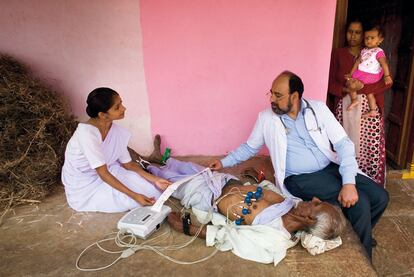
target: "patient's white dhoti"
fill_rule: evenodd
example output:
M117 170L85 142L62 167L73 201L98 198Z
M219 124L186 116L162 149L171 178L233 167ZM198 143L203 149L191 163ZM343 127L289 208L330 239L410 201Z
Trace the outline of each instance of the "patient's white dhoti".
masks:
M226 224L226 217L218 213L213 213L210 217L213 225L207 225L206 242L206 246L214 246L221 251L227 251L231 250L234 254L244 259L262 263L272 263L276 265L285 257L288 249L294 246L298 243L299 239L294 236L292 240L291 234L285 229L281 218L278 218L266 225L244 225ZM201 222L208 217L208 212L193 209L194 213Z

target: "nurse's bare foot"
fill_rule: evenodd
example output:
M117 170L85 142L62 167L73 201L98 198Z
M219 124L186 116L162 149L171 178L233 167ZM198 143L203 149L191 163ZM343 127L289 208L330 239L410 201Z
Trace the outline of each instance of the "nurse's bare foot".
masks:
M184 230L183 221L181 217L180 213L175 212L171 212L168 216L167 220L172 229L173 229L178 232L183 233L184 233ZM189 227L189 231L190 235L194 236L197 232L200 226L196 226L190 223ZM198 237L201 238L205 239L206 235L206 226L204 226L201 231Z

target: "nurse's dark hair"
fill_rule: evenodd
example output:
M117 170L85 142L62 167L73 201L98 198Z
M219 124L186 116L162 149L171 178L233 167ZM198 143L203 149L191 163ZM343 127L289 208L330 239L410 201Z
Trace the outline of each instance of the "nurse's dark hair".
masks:
M302 97L302 96L304 89L304 85L300 77L292 72L288 71L284 71L279 75L283 75L288 76L289 80L289 93L292 94L295 92L298 92L300 100Z
M113 106L114 102L115 96L119 95L117 92L109 88L105 87L99 87L90 92L87 98L87 103L86 112L91 118L95 118L98 117L99 112L106 112Z

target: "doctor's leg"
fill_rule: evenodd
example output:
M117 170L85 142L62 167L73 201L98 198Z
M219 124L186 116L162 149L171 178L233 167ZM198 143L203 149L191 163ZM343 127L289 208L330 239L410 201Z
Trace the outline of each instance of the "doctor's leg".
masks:
M325 168L317 172L297 175L292 175L286 178L284 182L287 189L291 194L302 199L306 201L310 201L314 197L318 197L320 200L329 202L333 204L339 205L337 198L342 187L342 179L340 173L339 175L338 166L332 163Z
M368 196L361 190L357 189L359 198L357 203L353 206L349 208L344 208L343 211L346 216L350 222L355 232L358 236L367 253L370 258L372 257L372 229L371 220L370 201Z
M362 191L366 194L369 199L370 203L371 217L371 222L372 228L374 227L382 215L387 206L389 199L388 192L382 187L378 185L371 179L365 176L358 174L356 178L356 183L357 189Z

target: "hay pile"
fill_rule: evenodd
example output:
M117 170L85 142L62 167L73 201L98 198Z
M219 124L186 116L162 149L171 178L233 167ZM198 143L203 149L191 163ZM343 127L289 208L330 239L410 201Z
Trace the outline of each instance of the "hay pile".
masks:
M12 207L20 204L34 202L43 198L60 182L60 172L63 162L65 146L76 126L73 116L69 115L67 111L67 106L60 95L31 76L27 68L9 56L0 54L0 180L0 211L4 211L3 215Z

